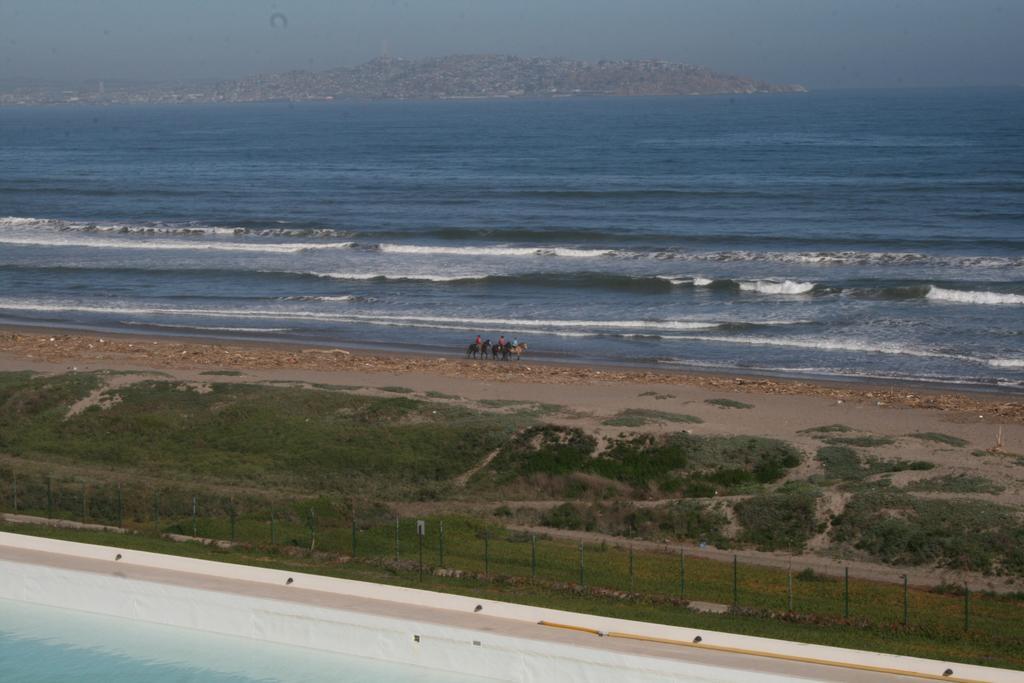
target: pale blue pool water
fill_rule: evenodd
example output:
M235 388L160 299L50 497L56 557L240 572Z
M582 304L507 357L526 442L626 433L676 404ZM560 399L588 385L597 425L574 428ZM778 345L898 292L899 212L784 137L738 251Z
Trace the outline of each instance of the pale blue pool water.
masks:
M184 629L5 600L0 600L0 680L4 683L29 683L59 681L80 681L174 683L200 682L207 683L342 681L349 683L401 683L414 681L426 683L467 683L489 679L451 674L397 664Z

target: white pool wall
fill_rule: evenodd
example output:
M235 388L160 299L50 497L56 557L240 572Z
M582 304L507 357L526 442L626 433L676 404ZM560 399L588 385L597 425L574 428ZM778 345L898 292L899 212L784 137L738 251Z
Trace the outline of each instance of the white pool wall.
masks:
M533 624L543 621L687 642L700 635L704 644L937 675L952 667L956 677L1004 683L1024 681L1020 672L899 656L602 617L414 589L166 555L0 532L0 546L110 562L111 575L5 560L0 562L0 597L27 602L268 641L505 680L528 681L574 680L583 681L655 681L678 680L754 683L793 680L787 677L740 669L710 666L667 658L634 655L603 649L595 635L593 646L582 647L544 640L544 627L539 627L535 638L506 637L498 633L309 605L308 603L205 590L116 576L118 566L136 566L280 587L291 577L291 587L436 609L466 615L480 605L484 615Z

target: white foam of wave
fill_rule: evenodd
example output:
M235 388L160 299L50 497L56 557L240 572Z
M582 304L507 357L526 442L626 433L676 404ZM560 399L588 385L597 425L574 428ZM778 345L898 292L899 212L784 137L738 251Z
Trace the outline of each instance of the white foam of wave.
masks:
M786 279L782 281L767 280L747 281L739 282L739 286L742 291L750 291L765 294L778 294L795 295L808 293L815 287L815 283L811 282L800 282Z
M384 253L430 255L475 256L505 256L518 257L541 256L552 256L570 258L591 258L615 255L616 251L608 250L584 249L557 247L527 247L493 246L480 247L470 246L442 246L382 243L377 246L378 250Z
M308 251L332 249L346 249L352 247L353 242L315 243L252 243L189 241L161 241L141 239L120 240L101 237L93 238L69 238L63 235L48 237L0 234L0 244L8 244L25 246L68 247L145 250L204 251L216 251L262 253L298 253Z
M377 320L385 317L390 320L405 322L419 321L424 322L470 324L484 326L513 328L528 327L538 329L582 328L607 330L624 329L671 330L689 330L712 329L720 326L718 322L704 321L666 320L660 321L628 320L574 320L552 319L521 319L470 317L456 317L413 315L390 315L386 316L362 314L351 314L347 317L359 320Z
M930 300L967 304L994 305L1003 305L1024 304L1024 295L983 291L974 291L954 290L942 288L932 285L925 297Z
M398 281L403 280L419 280L435 282L452 282L461 280L484 279L487 275L474 275L470 274L460 275L442 275L422 273L412 273L401 275L389 275L381 273L359 273L337 272L310 272L306 274L324 278L343 280L374 280L378 279Z
M657 279L666 281L673 285L689 285L694 284L694 279L689 277L681 276L657 275Z
M760 346L770 346L859 353L874 353L894 355L904 355L917 357L942 358L980 362L985 362L969 356L917 348L894 343L875 343L856 340L839 340L819 338L805 338L713 335L676 335L665 339L696 341L710 341L724 343Z
M1020 368L1024 369L1024 358L1010 359L997 358L988 360L988 364L993 367L1009 369L1016 369Z
M298 296L292 296L280 297L280 300L289 301L310 301L335 302L368 301L368 298L351 295L334 295L336 296L326 295L319 296L313 295L300 295Z
M722 263L738 262L792 264L807 265L869 266L941 266L961 268L992 268L999 269L1024 267L1024 258L1020 257L951 255L947 256L908 252L870 252L850 251L828 252L769 252L736 250L732 251L694 252L668 251L653 254L653 258Z
M641 329L659 331L671 330L676 331L718 328L718 322L673 320L655 321L631 320L605 320L515 319L480 317L458 317L400 314L330 313L322 311L249 309L192 309L164 307L101 306L64 302L0 300L0 309L42 312L77 312L122 315L157 315L215 317L244 317L270 319L305 319L344 322L389 323L397 325L419 323L443 326L456 325L518 329L526 328L545 333L555 333L565 329L611 330L626 329Z
M658 275L657 278L667 281L674 285L691 285L697 287L705 287L714 283L713 279L697 276L692 277L688 276Z
M534 246L524 247L506 245L484 246L454 246L383 243L374 246L382 253L466 256L595 258L604 257L639 258L704 262L752 262L822 265L938 266L965 268L1024 268L1024 257L948 255L935 255L913 252L871 252L849 251L795 252L768 252L744 250L703 252L674 249L655 251ZM0 228L19 230L31 229L33 239L43 239L41 234L62 235L68 233L122 233L136 237L151 236L234 237L245 236L268 237L327 237L352 236L351 232L341 232L326 228L256 228L209 226L197 224L129 223L92 223L25 217L8 216L0 218ZM301 251L309 249L349 248L351 243L281 245L276 251ZM94 242L85 244L64 240L66 246L100 246ZM230 249L222 246L224 250L246 251L244 247ZM38 244L47 245L52 240L44 240ZM265 245L252 251L266 250Z
M350 236L354 233L326 228L261 228L216 226L188 223L180 224L166 223L121 223L81 222L52 219L7 216L0 218L0 228L31 228L36 231L43 230L59 232L107 233L137 235L236 236L279 237L296 236L333 237Z
M268 328L246 327L214 326L185 325L181 324L167 324L150 322L128 321L121 321L125 325L172 329L185 329L205 331L239 332L248 333L282 333L291 331L290 328L278 328L272 327Z
M31 218L23 217L8 216L0 218L0 227L23 227L49 223L52 222L42 219Z
M784 367L762 366L734 363L679 359L659 359L658 364L688 367L761 372L776 374L804 374L820 376L846 377L920 383L951 384L1016 387L1024 386L1024 382L999 379L987 380L964 377L915 373L885 373L853 370L848 368L822 367Z

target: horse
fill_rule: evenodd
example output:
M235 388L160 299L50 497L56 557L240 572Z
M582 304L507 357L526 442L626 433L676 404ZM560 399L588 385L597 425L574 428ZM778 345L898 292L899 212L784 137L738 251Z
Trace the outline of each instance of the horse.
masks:
M491 347L492 355L492 359L497 360L502 352L503 345L496 343Z
M474 342L467 347L466 354L466 358L469 359L470 357L475 358L481 353L481 345ZM486 351L483 352L486 353Z
M512 346L510 349L510 353L515 356L517 361L521 359L522 353L526 352L527 348L527 344L525 342Z

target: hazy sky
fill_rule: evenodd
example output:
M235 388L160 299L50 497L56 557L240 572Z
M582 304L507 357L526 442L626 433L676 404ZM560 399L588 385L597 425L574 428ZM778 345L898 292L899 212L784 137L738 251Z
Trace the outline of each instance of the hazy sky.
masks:
M359 63L383 53L404 57L483 52L596 59L605 58L649 57L707 65L719 70L779 82L802 83L816 88L845 87L1024 84L1024 0L243 0L0 0L0 81L17 78L71 81L90 79L161 79L230 77L300 68L323 69ZM287 17L287 26L279 19L270 21L275 12Z

